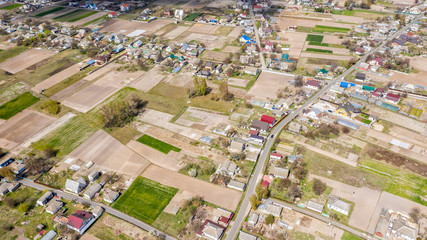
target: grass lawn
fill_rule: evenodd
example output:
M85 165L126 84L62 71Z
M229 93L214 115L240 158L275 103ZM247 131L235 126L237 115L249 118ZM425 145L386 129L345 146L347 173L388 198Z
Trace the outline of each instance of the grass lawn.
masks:
M114 208L150 224L153 224L157 218L168 204L175 194L177 193L178 189L160 184L160 183L138 176L129 188L113 205Z
M59 151L57 155L59 157L64 156L70 153L99 129L99 125L95 123L95 122L88 118L88 115L82 114L76 116L67 122L66 124L50 133L39 141L33 143L32 147L39 150L43 150L50 147L55 149Z
M14 99L0 106L0 119L4 119L6 120L12 117L23 110L27 108L35 103L40 100L39 98L35 97L29 92L25 92Z
M189 105L194 107L203 108L219 112L226 113L230 113L230 111L234 106L235 105L231 102L226 101L222 100L217 101L211 100L211 96L207 95L206 96L202 96L193 98L192 97L191 102Z
M203 14L201 13L195 12L197 13L193 13L184 18L183 20L188 21L194 21L194 19L195 19L199 16Z
M21 4L12 4L1 8L0 9L9 10L20 7L21 6L23 5Z
M301 201L305 202L311 200L319 200L316 202L325 202L328 200L329 196L333 189L333 188L328 186L324 192L324 193L320 195L316 195L313 191L312 189L313 187L313 181L309 181L306 185L302 186L302 189L303 193L301 199Z
M313 42L320 42L320 44L323 40L324 36L320 35L318 35L308 34L306 38L306 41Z
M77 9L77 10L61 15L57 17L53 18L53 20L63 22L75 22L79 20L87 17L96 13L98 12L94 11L91 11L87 10Z
M309 52L315 52L324 53L328 53L332 54L334 52L331 50L318 49L314 48L306 48L306 51Z
M314 29L313 28L313 32L322 32L320 33L327 32L335 32L346 33L352 29L348 28L345 28L335 27L320 25L316 25Z
M3 62L9 58L15 57L16 56L29 49L29 47L25 46L18 46L11 48L5 51L0 52L0 62Z
M325 177L357 187L361 187L366 186L372 188L372 189L385 190L388 178L379 174L363 169L350 166L328 157L309 150L305 150L304 160L307 164L307 167L310 173L321 176Z
M34 17L41 17L45 16L49 14L56 13L54 12L60 11L66 8L64 7L55 7L57 8L53 8L49 10L42 12L39 13L34 15Z
M359 164L367 169L372 172L380 174L389 179L386 185L384 190L395 195L412 200L413 201L427 206L427 201L423 200L422 196L427 196L427 179L422 177L407 170L373 160L366 159L362 159Z
M145 134L146 135L144 135L137 139L137 141L153 148L157 150L166 154L168 154L171 150L176 152L180 152L182 150L169 144L157 139Z
M341 238L341 240L361 240L363 239L359 237L348 232L344 232Z

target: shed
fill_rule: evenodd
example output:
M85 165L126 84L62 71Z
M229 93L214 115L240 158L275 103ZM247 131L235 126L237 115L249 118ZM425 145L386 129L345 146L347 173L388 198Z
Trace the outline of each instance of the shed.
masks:
M228 188L230 188L241 191L244 191L246 185L245 183L234 180L230 180L230 181L227 185Z
M42 236L44 237L40 239L42 240L51 240L55 238L57 234L55 231L51 230L44 236Z
M315 202L310 200L307 204L307 208L316 212L322 213L324 206L324 205Z
M101 190L102 186L100 184L96 183L92 183L89 187L84 193L84 197L88 199L92 199L95 195L97 193Z

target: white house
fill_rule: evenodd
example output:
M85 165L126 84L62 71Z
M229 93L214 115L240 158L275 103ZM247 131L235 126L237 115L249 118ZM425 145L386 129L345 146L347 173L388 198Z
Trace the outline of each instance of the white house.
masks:
M329 208L345 215L348 215L351 209L351 204L343 201L338 197L334 195L330 195L327 206Z

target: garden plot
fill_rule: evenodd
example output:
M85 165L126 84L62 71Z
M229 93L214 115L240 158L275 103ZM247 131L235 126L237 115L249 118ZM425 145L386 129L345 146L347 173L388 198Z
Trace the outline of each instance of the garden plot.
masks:
M188 29L189 29L189 27L179 26L176 27L176 28L169 32L164 35L163 37L167 39L174 39L184 32Z
M352 16L341 15L333 14L332 17L334 20L346 22L355 23L359 24L363 22L365 18Z
M343 40L344 39L340 39L338 36L330 35L324 35L322 43L323 41L323 43L336 44L341 44Z
M103 130L99 130L82 144L69 154L67 158L78 159L82 160L84 163L93 162L95 166L108 171L116 172L134 177L140 174L149 164L149 162L124 145L104 131Z
M312 48L324 50L329 50L333 52L333 54L345 55L349 55L350 53L349 49L343 48L326 47L324 46L314 46L306 44L304 48L305 52L307 49L308 48Z
M228 123L228 117L217 113L204 111L193 107L189 107L175 123L189 127L195 128L209 132L219 125L222 124Z
M214 32L220 27L215 25L210 25L206 24L196 23L189 29L187 30L190 32L202 34L214 34Z
M289 82L295 78L292 76L285 75L273 73L268 73L263 71L258 78L253 87L249 90L248 94L260 99L264 99L266 100L271 99L275 99L277 90L281 89L287 86L292 89L292 87Z
M226 209L229 210L234 211L237 207L241 197L242 193L238 191L226 188L194 178L175 172L165 169L155 165L151 165L143 172L142 176L147 178L158 182L162 184L170 186L186 191L195 195L203 197L204 200Z
M23 70L52 56L56 54L54 51L52 51L44 49L31 49L29 50L24 52L12 58L8 59L0 64L0 68L7 72L12 73L10 74L15 74Z
M240 51L240 48L239 47L231 46L227 46L222 50L223 52L236 53Z
M158 19L149 23L138 21L131 21L119 19L112 19L112 20L105 22L103 26L105 26L100 30L103 32L107 32L122 33L126 35L135 31L136 30L145 30L144 34L147 35L151 34L155 32L161 28L171 23L173 23L173 19Z
M55 121L56 118L45 115L41 113L30 110L25 110L20 113L14 116L8 120L0 126L0 147L9 150L21 144L26 140L33 136L38 132L45 128Z
M84 18L72 23L72 25L76 26L83 25L86 23L101 17L104 17L102 16L109 14L106 12L96 12L98 13L89 16L85 18Z
M171 74L166 77L163 81L164 82L171 85L182 87L190 88L192 87L193 77L193 73L191 72L185 72L183 73L175 74Z
M284 33L279 33L279 35L282 39L286 39L288 40L283 42L284 44L288 44L290 45L290 49L289 54L291 58L296 58L298 59L304 46L305 41L307 36L307 33L293 32L288 32Z
M349 60L354 57L347 55L348 56L340 55L326 54L307 52L302 52L300 55L301 58L321 58L333 60L342 60L349 61ZM316 48L319 46L315 46ZM334 50L335 51L337 48L334 49Z
M202 58L217 61L222 62L229 57L229 54L224 52L212 51L208 50L203 53Z
M125 71L119 72L115 71L108 74L104 76L98 80L94 83L88 86L68 97L64 99L63 104L79 111L83 112L87 112L94 107L109 97L122 88L141 76L142 72L136 72L130 73Z
M228 37L230 37L234 39L239 37L241 33L242 29L241 27L235 27L228 35Z
M249 80L242 79L238 78L229 78L228 80L228 84L232 86L245 87L246 87L249 81Z
M83 63L81 62L61 71L62 72L57 73L43 81L38 84L31 89L33 91L40 93L44 90L49 88L55 85L69 77L79 72L81 67Z
M142 91L147 92L157 85L160 82L167 76L162 73L162 72L159 65L157 65L144 74L137 81L133 82L130 86L137 89Z

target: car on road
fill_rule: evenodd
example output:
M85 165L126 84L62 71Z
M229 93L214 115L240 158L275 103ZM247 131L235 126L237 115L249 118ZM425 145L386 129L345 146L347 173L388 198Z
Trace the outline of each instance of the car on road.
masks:
M273 135L272 133L271 138L274 138L274 134Z

